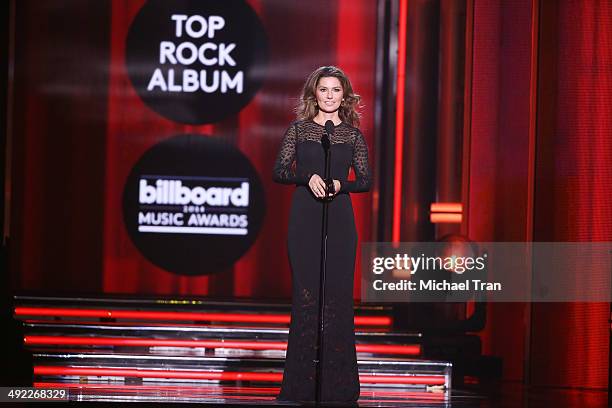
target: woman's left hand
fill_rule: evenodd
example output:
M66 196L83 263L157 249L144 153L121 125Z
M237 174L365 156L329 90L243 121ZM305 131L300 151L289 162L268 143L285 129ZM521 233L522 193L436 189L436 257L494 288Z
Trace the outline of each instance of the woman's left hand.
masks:
M332 197L336 195L339 191L341 187L340 181L335 179L333 181L334 187L334 191L333 193L329 192L328 195L328 197Z

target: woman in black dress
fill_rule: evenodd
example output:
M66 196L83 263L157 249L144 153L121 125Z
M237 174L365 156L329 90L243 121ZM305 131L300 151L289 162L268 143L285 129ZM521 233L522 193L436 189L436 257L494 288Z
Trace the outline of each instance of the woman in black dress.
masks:
M354 93L348 77L339 68L329 66L317 68L305 82L297 112L298 120L288 126L274 168L274 181L285 184L295 184L290 212L287 241L293 288L290 330L282 385L277 401L315 401L316 379L316 350L319 301L323 202L328 201L328 228L324 310L323 314L324 330L320 379L322 386L320 400L328 402L354 402L358 399L360 391L355 345L353 299L354 268L357 242L357 235L349 192L368 192L371 182L367 144L358 128L359 116L356 110L360 97ZM325 158L321 141L327 120L334 122L334 132L330 139L331 162L330 171L335 191L327 191L323 178ZM354 169L356 179L348 181L349 167Z

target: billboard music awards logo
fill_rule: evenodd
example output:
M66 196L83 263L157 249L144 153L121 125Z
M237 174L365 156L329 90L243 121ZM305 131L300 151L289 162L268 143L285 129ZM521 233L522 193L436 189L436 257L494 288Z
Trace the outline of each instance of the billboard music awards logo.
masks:
M126 60L128 76L140 97L154 111L174 121L191 124L202 124L215 122L238 112L247 105L262 84L267 60L267 41L263 27L257 15L244 0L203 0L199 1L179 0L148 0L132 22L127 38L126 51Z
M167 270L184 275L199 275L219 272L229 267L247 251L255 240L260 229L265 211L264 194L261 182L256 171L248 159L234 146L215 138L197 135L183 135L173 137L154 146L146 152L132 169L125 187L123 198L124 221L131 239L145 257L155 264Z
M141 209L138 214L138 231L154 233L180 233L226 235L248 235L248 216L244 212L248 210L249 198L249 179L237 179L227 178L164 176L142 175L139 182L139 202ZM235 183L239 183L239 187L232 187Z

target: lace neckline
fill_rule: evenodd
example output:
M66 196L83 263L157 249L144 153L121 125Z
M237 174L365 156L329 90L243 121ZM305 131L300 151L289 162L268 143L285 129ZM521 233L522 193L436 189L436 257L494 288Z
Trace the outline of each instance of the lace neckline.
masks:
M309 121L320 127L325 127L325 125L322 125L318 123L312 119L309 119ZM343 125L344 123L342 120L338 125L334 125L334 128L337 128Z

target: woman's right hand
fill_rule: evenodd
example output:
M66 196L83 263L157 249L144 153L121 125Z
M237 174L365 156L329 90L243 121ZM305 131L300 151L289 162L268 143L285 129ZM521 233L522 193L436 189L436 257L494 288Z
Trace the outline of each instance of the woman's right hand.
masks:
M324 198L326 194L326 187L325 183L322 178L318 175L317 174L313 174L310 179L308 183L308 185L311 190L315 196L315 197L320 198Z

